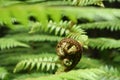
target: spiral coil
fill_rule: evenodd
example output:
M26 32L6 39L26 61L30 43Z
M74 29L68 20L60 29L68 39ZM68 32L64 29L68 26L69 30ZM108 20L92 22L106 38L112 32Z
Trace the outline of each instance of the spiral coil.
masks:
M79 42L73 39L69 38L64 38L66 39L62 39L57 45L56 50L59 57L60 63L61 61L62 66L64 66L64 71L66 72L70 70L75 67L80 60L82 55L82 50L83 52L82 46Z

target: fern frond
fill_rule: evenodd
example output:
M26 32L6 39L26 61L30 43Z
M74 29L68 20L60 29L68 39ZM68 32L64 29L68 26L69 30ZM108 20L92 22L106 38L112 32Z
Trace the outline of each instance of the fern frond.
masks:
M48 52L44 53L46 52L40 52L37 50L36 49L37 53L35 54L36 53L29 49L27 51L26 49L24 50L20 48L19 50L13 49L15 50L11 50L11 49L8 51L2 51L4 52L1 51L0 53L9 53L7 54L0 54L0 60L1 58L0 63L0 65L3 66L9 66L7 67L13 66L13 67L19 62L23 60L36 59L34 58L38 59L42 57L48 57L49 59L50 56L54 58L55 56L56 58L56 54L54 53L49 53L51 52L47 53Z
M112 49L116 49L120 48L120 40L110 39L112 38L94 38L96 39L91 38L90 40L89 38L89 44L87 45L94 49L95 48L99 49L99 50Z
M105 72L99 69L80 69L75 71L74 70L66 73L63 73L50 76L43 77L33 78L27 78L23 80L63 80L61 79L70 80L98 80L99 75L103 74Z
M120 21L120 20L116 20L114 21L103 21L105 22L101 21L103 22L98 22L90 23L82 24L80 25L82 29L86 30L89 29L98 29L102 30L103 29L107 29L111 31L119 31L120 29L120 23L119 25Z
M112 67L106 66L102 66L100 69L104 70L106 74L105 75L101 75L100 79L98 80L120 80L120 71L118 69L111 66Z
M40 58L36 58L25 60L20 61L16 66L17 67L15 67L13 72L15 73L20 71L23 70L27 70L25 69L32 70L34 68L38 69L36 70L47 71L53 71L60 66L60 65L55 62L58 60L57 57L52 58L54 57L42 57L44 58L40 57Z
M1 50L5 49L9 49L15 47L28 47L26 48L30 47L30 46L26 44L13 39L9 38L0 38L0 48Z
M47 32L55 34L55 35L64 36L66 37L75 39L79 41L83 44L85 44L85 42L86 42L88 38L87 35L86 36L84 30L82 30L80 26L74 25L73 25L71 21L61 21L58 23L51 21L49 21L47 28L49 28L45 31ZM38 31L39 27L38 25L35 27L36 26L32 27L32 28L30 32L34 32Z
M51 32L49 33L54 32L56 36L57 35L61 35L59 36L65 35L66 37L75 39L79 41L84 44L87 40L88 39L86 35L85 36L85 32L79 27L81 26L73 25L72 26L72 22L64 21L65 22L61 21L59 24L55 23L54 23L50 21L48 26L48 30Z
M3 67L0 67L0 80L6 80L8 78L8 74L7 70Z
M36 41L59 41L64 37L52 36L54 35L41 34L27 34L21 33L23 34L19 34L15 35L17 34L11 36L11 35L6 36L6 38L10 38L9 37L19 41L27 42L31 41L35 42Z

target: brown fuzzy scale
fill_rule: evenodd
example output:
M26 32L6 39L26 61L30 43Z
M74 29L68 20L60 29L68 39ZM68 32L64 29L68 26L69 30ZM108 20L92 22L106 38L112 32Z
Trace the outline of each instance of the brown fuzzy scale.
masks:
M75 67L80 60L82 55L82 50L83 52L82 45L80 43L73 39L69 38L64 38L66 39L62 39L57 45L56 50L62 65L65 67L64 71L68 71ZM64 62L65 60L72 61L72 64L70 65L66 65Z

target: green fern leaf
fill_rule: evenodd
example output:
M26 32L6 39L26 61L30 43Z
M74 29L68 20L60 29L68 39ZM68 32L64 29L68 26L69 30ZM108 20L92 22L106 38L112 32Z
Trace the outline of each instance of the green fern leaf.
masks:
M62 21L58 23L60 24L56 24L55 22L50 21L49 24L48 29L49 27L48 31L50 28L50 33L54 32L56 36L57 35L65 35L66 37L75 39L79 41L83 44L85 44L86 43L88 38L85 34L84 30L82 30L80 26L75 25L71 26L72 23L71 22L63 21L65 22Z
M25 70L30 67L29 66L31 63L31 61L29 61L29 63L28 61L24 67L24 71Z
M26 69L32 70L33 68L36 68L37 70L41 70L41 71L50 71L51 70L51 71L54 71L55 70L55 68L58 68L60 66L56 62L57 61L57 58L55 58L55 57L53 58L53 57L33 58L33 59L26 59L26 60L23 60L21 61L16 65L16 67L15 67L13 72L16 73L16 72L22 71L22 70L26 70ZM55 58L55 59L54 59Z
M119 31L120 30L120 26L119 22L120 24L120 20L116 20L114 21L109 21L99 22L89 23L80 25L82 29L86 30L89 29L98 29L102 30L103 29L107 29L111 31Z
M14 72L18 72L22 70L23 68L24 70L24 66L26 65L23 65L27 62L25 61L20 62L22 63L17 64L17 67L16 65L17 69L16 67L13 72L16 73Z
M120 48L120 40L118 40L107 38L98 38L94 39L89 39L89 44L87 45L94 49L95 48L102 50L109 49L116 49Z
M109 80L120 80L120 71L118 69L111 66L112 67L108 66L102 66L101 69L105 71L106 74L105 75L101 75L99 79L100 80L104 80L102 79Z
M36 63L35 58L33 63L32 61L31 64L30 70L31 70L35 67L34 66Z
M37 72L39 70L40 66L42 63L40 62L38 63L37 64ZM41 60L40 59L40 61L41 61Z
M0 48L1 50L5 49L9 49L15 47L19 47L17 46L22 47L28 47L26 48L30 47L30 46L26 44L13 39L9 38L0 38Z
M8 78L8 74L9 74L5 68L4 67L0 67L0 79L3 80L7 80Z
M51 64L49 62L46 67L46 71L49 71L50 70Z
M63 37L56 36L52 35L42 34L26 34L22 33L21 35L21 33L19 34L15 35L17 34L12 35L12 37L11 36L11 35L6 36L6 38L11 38L15 39L16 40L25 42L36 41L60 41ZM20 36L22 37L19 37Z

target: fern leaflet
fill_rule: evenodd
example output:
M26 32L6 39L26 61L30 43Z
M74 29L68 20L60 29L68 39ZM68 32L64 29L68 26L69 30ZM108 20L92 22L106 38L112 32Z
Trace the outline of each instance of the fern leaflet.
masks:
M22 47L28 47L26 48L30 47L30 46L26 44L13 39L9 38L0 38L0 48L1 50L6 49L12 48L15 47L19 47L17 46Z
M111 21L97 22L92 23L82 24L80 25L82 29L86 30L89 29L98 29L102 30L103 29L107 29L111 31L116 31L120 30L120 23L119 25L120 21L120 20L114 20L116 21Z
M8 79L8 74L7 70L3 67L0 67L0 78L1 80L5 80Z
M53 71L60 66L60 65L56 63L58 59L56 58L58 57L44 57L42 58L41 56L40 58L36 58L23 60L18 63L14 69L13 73L14 71L14 73L19 72L19 71L28 69L31 70L34 68L38 69L36 70L47 71Z
M9 37L19 41L27 42L31 41L35 42L36 41L58 41L62 39L64 37L52 36L54 35L41 34L26 34L22 33L24 34L19 34L15 35L17 34L13 35L12 34L12 38L11 35L6 36L8 39ZM20 38L20 36L21 36L21 37Z
M120 40L118 40L107 38L100 38L92 39L93 38L89 39L89 43L88 46L90 46L92 48L96 48L101 50L110 49L117 49L115 48L119 49L120 47Z
M58 24L54 23L50 21L49 25L48 26L50 33L53 32L56 34L54 35L61 35L59 36L65 35L66 37L75 39L79 41L84 44L86 43L84 42L86 42L88 38L85 34L84 30L82 30L80 26L74 25L72 25L72 22L64 21L65 22L62 21Z
M107 80L120 80L120 71L118 69L111 66L112 67L107 66L103 66L99 68L103 70L104 70L106 74L104 75L100 75L102 76L98 79L100 80L104 80L102 79Z

